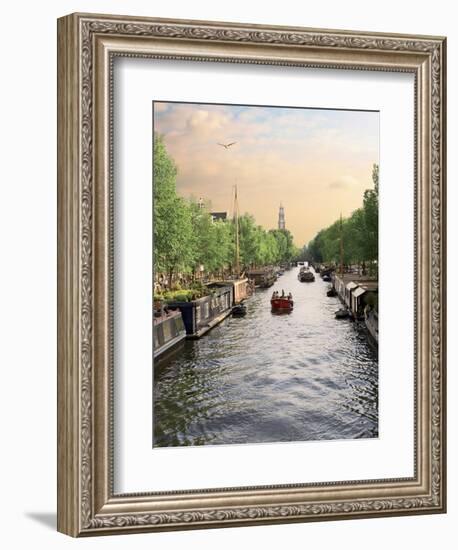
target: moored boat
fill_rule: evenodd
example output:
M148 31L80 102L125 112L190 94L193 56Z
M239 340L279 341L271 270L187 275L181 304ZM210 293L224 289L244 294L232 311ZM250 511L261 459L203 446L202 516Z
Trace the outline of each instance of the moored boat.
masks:
M346 319L350 318L350 311L346 308L342 308L335 312L335 318L338 319Z
M153 325L153 333L154 337L153 350L153 356L155 360L162 356L176 348L181 344L183 344L186 337L186 331L180 311L173 311L161 305L154 310Z
M323 280L331 280L331 277L332 273L336 270L332 267L323 267L322 265L320 272L320 276L321 276Z
M247 308L245 304L243 303L239 303L241 304L234 305L232 309L232 316L235 317L242 317L246 315L247 313Z

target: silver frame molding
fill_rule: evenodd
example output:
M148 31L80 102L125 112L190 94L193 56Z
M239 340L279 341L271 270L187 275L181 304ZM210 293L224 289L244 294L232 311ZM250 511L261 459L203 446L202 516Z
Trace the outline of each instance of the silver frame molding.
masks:
M445 80L446 41L444 37L395 35L359 32L86 14L74 14L58 19L58 517L58 531L74 536L295 522L445 512L446 491L445 448ZM118 495L113 492L112 382L113 378L112 283L113 274L112 155L112 61L117 56L276 65L403 72L413 73L416 81L415 110L415 258L415 474L413 478L235 488Z

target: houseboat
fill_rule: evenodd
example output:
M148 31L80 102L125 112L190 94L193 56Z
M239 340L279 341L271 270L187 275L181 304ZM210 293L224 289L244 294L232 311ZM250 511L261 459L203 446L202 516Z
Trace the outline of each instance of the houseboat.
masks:
M365 310L366 306L373 306L377 302L378 290L378 281L374 279L370 279L365 276L356 274L335 274L333 278L333 288L343 304L350 312L352 317L357 320L363 320L365 317Z
M377 301L378 291L378 281L360 281L357 288L352 291L350 298L350 308L354 317L357 319L364 319L364 312L366 305L373 305Z
M368 332L376 344L378 344L378 314L376 310L368 307L366 307L365 312L365 324Z
M232 305L236 305L239 304L248 298L252 293L252 288L249 279L245 277L240 278L223 280L221 284L224 286L228 285L232 287Z
M247 277L254 281L255 287L260 288L268 288L274 284L277 278L275 272L273 268L261 268L263 269L251 270L247 271Z
M175 351L184 341L186 337L186 332L181 313L182 312L170 310L162 305L156 304L153 317L153 334L154 338L153 347L153 356L155 360L164 357L168 352Z
M175 310L180 310L186 330L186 338L191 339L198 339L223 320L231 313L233 304L233 286L223 282L220 283L211 283L206 285L209 291L209 295L188 302L182 301L172 301L167 304L169 308Z

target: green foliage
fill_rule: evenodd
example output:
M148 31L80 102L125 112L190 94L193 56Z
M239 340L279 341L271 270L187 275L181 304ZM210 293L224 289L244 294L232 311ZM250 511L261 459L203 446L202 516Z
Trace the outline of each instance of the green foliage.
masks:
M192 300L193 291L189 290L176 290L174 291L167 291L163 293L162 298L167 302L172 302L177 301L188 302Z
M245 269L251 267L275 264L292 261L299 253L299 250L294 246L292 234L287 230L271 230L267 231L260 226L256 225L254 218L250 214L245 214L239 218L240 250L240 255L241 263Z
M365 298L365 303L373 309L378 312L378 294L373 292L369 292Z
M189 285L192 287L188 289L168 290L160 294L155 295L155 300L162 300L168 302L176 302L174 301L188 302L208 295L211 293L208 288L203 285Z
M191 212L185 201L177 195L175 184L177 169L167 152L161 136L156 135L154 142L154 231L153 240L155 269L160 272L165 272L171 275L177 270L185 270L192 261L194 253L194 241Z
M374 165L372 177L374 185L374 189L365 190L363 202L365 238L366 242L365 246L366 259L372 261L378 259L378 197L379 175L379 169L377 165Z
M307 250L308 259L320 263L332 263L338 265L340 261L340 243L343 242L343 264L349 264L353 263L367 265L370 271L376 272L378 257L378 204L379 166L374 164L372 175L374 187L365 191L363 197L363 203L362 207L354 211L349 218L338 220L328 227L320 231L309 244Z

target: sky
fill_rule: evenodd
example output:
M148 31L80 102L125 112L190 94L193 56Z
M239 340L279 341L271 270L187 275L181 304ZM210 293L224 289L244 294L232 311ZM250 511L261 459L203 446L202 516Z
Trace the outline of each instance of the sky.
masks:
M334 222L341 214L345 217L361 206L364 190L372 187L372 165L379 162L379 112L373 112L318 109L154 102L154 131L162 134L168 151L177 165L177 191L182 197L209 200L213 211L225 211L232 215L234 184L238 190L239 212L252 214L258 224L266 229L277 228L280 202L285 210L286 228L291 231L296 245L301 247L312 239L318 231ZM236 141L234 145L226 149L218 144Z

